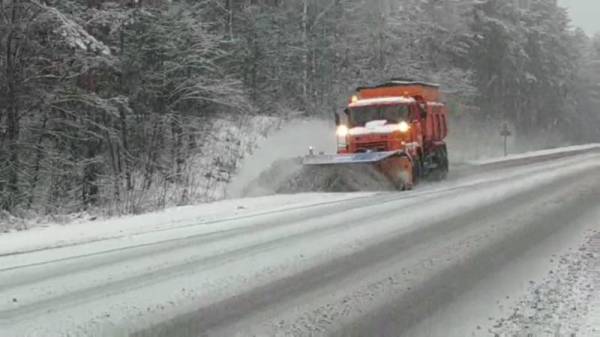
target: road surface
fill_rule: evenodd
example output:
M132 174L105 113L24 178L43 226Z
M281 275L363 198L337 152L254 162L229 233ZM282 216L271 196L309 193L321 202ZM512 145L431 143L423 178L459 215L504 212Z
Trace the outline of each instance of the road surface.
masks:
M282 196L263 198L264 210L234 215L225 211L207 221L185 222L149 230L123 231L97 237L50 238L52 233L69 232L64 228L0 235L0 336L138 336L396 336L486 336L517 331L522 321L506 319L559 264L559 257L582 246L600 227L600 154L595 150L545 154L458 168L448 182L421 185L415 192L364 194L326 198L316 195L313 203L301 203L280 207L268 207L270 201L275 205ZM574 327L595 321L588 313L599 309L584 304L578 308L580 314L568 317ZM594 289L596 278L587 278L583 289ZM512 331L498 323L513 322ZM590 296L589 303L600 302Z

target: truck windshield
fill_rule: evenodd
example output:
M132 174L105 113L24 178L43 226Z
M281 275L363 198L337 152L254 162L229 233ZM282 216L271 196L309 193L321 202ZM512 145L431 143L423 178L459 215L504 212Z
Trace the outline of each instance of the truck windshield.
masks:
M399 123L402 121L407 121L409 118L409 109L407 105L391 105L386 106L370 106L351 108L349 117L352 127L364 126L369 122L379 120L385 120L389 123Z

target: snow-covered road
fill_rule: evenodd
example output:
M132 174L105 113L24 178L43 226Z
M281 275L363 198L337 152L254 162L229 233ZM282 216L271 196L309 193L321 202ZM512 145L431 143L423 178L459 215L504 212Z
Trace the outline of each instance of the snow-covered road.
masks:
M421 186L416 191L405 193L277 196L225 202L196 209L190 208L104 223L38 229L28 232L0 235L0 337L101 336L455 336L487 335L494 324L511 310L533 282L540 281L553 266L551 258L580 245L591 230L600 230L600 157L597 146L489 162L459 169L448 182ZM581 320L589 320L582 307Z

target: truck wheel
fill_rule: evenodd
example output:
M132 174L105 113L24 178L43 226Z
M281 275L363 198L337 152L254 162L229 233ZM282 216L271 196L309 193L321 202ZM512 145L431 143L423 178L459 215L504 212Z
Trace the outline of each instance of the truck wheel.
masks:
M417 185L423 176L424 169L423 166L422 161L420 158L416 158L413 162L413 181L414 185Z
M442 157L442 175L441 180L446 180L449 172L449 164L448 153L446 147L445 147L441 149L440 153Z

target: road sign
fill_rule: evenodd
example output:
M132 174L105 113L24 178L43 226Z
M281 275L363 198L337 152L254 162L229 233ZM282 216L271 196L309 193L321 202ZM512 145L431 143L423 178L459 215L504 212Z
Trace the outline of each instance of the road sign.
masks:
M507 123L504 123L501 130L500 135L503 137L504 141L504 155L505 157L508 156L508 137L510 137L512 136L512 132L511 132Z

